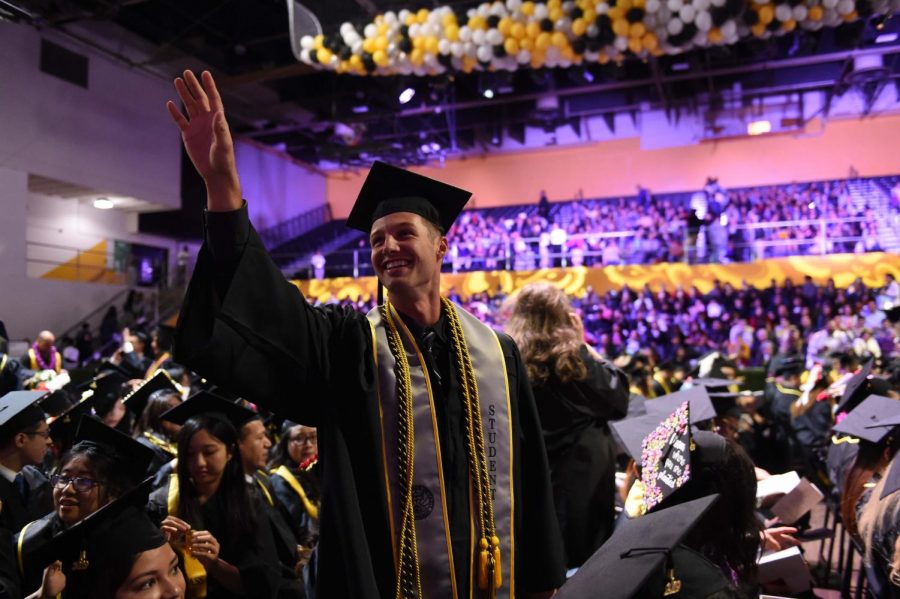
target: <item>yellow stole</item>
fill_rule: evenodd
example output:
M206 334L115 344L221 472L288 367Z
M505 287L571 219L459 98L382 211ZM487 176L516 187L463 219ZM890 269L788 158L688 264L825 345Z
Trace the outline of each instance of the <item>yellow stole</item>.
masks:
M274 470L272 474L277 475L284 479L292 489L298 496L307 514L312 518L317 520L319 513L318 507L309 499L302 486L291 471L285 465L281 465L278 469Z
M185 545L180 551L187 583L186 596L190 599L204 599L207 595L207 573L202 563L187 549L190 542L190 530L185 538ZM179 484L177 475L173 473L170 477L167 501L169 515L177 516L179 497Z

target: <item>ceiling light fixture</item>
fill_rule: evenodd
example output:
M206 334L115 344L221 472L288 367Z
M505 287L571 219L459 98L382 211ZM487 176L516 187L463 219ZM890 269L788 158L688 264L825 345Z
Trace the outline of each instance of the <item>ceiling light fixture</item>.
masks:
M98 197L93 200L93 207L97 209L104 210L108 210L114 208L115 204L111 199L104 197Z

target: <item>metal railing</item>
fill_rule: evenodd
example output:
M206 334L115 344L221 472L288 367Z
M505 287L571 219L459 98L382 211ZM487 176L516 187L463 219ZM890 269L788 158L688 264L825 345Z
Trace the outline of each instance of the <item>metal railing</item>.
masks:
M864 234L848 235L842 233L844 225L865 223L867 218L856 217L741 224L727 227L727 240L720 248L710 240L711 226L705 225L694 232L689 232L684 224L678 227L682 250L673 256L665 244L645 246L635 231L602 232L567 235L564 242L555 246L549 244L546 236L505 240L466 256L459 251L462 244L451 242L451 250L445 259L444 268L445 272L461 272L485 270L529 270L539 268L579 266L602 266L667 262L707 263L746 262L767 258L797 255L819 255L854 252L866 246L867 238ZM322 276L328 277L348 276L353 277L373 275L369 248L329 252ZM315 270L311 265L293 274L301 278L317 278ZM814 231L813 237L791 237L809 228ZM586 241L585 248L568 247L572 241ZM735 236L745 241L734 241ZM878 246L869 248L876 252Z
M312 209L278 224L260 231L258 233L266 248L271 250L284 243L301 236L319 226L329 221L330 217L330 206L326 204Z

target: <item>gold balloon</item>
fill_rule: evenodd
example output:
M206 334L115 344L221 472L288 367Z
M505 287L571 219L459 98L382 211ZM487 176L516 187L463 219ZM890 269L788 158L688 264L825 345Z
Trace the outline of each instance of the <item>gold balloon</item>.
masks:
M358 70L359 68L363 67L363 63L361 57L358 55L354 54L349 58L349 63L351 67Z
M550 34L546 32L541 32L538 36L535 42L535 49L546 50L552 43L552 39Z
M630 26L627 20L621 18L615 20L612 27L613 31L617 36L624 37L628 36L630 30Z
M419 66L424 62L424 53L422 49L418 48L414 48L409 55L410 62L414 65Z
M510 33L513 22L509 17L504 17L500 19L497 27L498 31L505 37L509 35Z
M774 8L770 5L763 5L759 10L759 15L760 21L763 25L767 25L773 21L774 17Z
M316 51L316 55L319 62L323 64L328 64L331 59L333 55L329 49L325 48L320 48Z
M646 29L645 25L641 22L637 22L630 25L629 31L629 36L633 38L640 38L646 33Z
M616 8L620 8L623 14L627 13L634 5L632 0L618 0L616 4Z
M487 25L486 21L482 16L476 15L469 20L468 24L470 28L474 30L477 29L487 29Z
M429 36L425 38L424 49L426 52L434 55L438 54L439 50L439 39L435 36Z
M573 21L572 26L572 32L577 36L583 35L586 31L587 27L586 22L584 18L578 18Z
M564 14L561 8L553 8L548 11L548 18L555 23L564 16Z
M386 36L379 36L375 38L375 48L378 50L386 50L388 46L388 40Z
M546 4L548 9L553 10L551 9L556 9L561 7L561 0L547 0Z
M855 20L858 18L858 14L855 10L847 14L842 17L845 22L850 22Z
M366 53L370 54L374 53L376 49L375 42L375 38L366 38L363 42L363 49Z
M584 10L583 16L583 20L587 23L593 23L596 19L597 15L596 11L592 8L588 8Z
M442 18L442 24L445 28L451 25L457 25L457 18L454 12L449 12L444 14Z
M459 40L459 27L455 23L445 26L444 33L445 36L449 41L454 42Z
M526 32L529 37L535 40L541 33L540 27L539 23L535 22L530 22L526 27Z
M817 5L809 8L808 13L808 18L812 21L821 21L824 15L824 11L822 7Z
M389 25L386 23L381 22L383 23L378 24L377 27L377 33L379 36L383 36L387 33L389 29Z
M640 38L636 37L631 37L628 42L628 46L631 51L636 54L640 53L642 49L642 42Z
M427 22L430 12L428 9L422 8L416 14L416 19L419 24L423 24Z
M618 5L611 8L607 11L607 15L610 20L614 21L619 19L623 19L625 16L625 11Z
M405 23L407 26L411 26L417 22L415 14L411 14L406 17Z
M525 25L521 23L514 23L511 27L510 31L510 35L515 38L519 40L526 37L527 33Z
M467 55L463 57L463 71L467 73L471 73L478 62L473 58Z
M320 34L316 36L315 37L313 43L313 48L315 49L319 49L323 47L324 39L324 35Z
M645 0L632 0L633 7L640 8L645 8Z
M376 50L373 54L373 60L377 66L385 66L389 63L389 59L387 53L383 50Z
M755 37L761 37L765 34L766 29L765 25L761 23L758 23L752 27L751 31Z
M514 38L507 38L504 42L504 48L508 55L514 55L518 53L519 49L519 45L518 41Z
M535 4L532 0L528 0L522 3L521 9L520 9L523 15L528 16L533 16L535 8Z
M553 33L551 37L551 41L552 45L558 48L562 48L568 45L568 41L564 33L558 31Z
M724 41L724 37L721 31L718 27L714 27L709 30L707 37L709 42L713 44L720 44Z
M656 36L653 32L646 32L642 38L642 44L644 48L651 52L655 51L659 46L658 38Z
M782 27L785 32L789 32L792 31L796 28L797 24L795 20L793 19L789 19L782 24Z
M534 49L535 43L534 39L528 37L519 40L520 49L529 50L529 51Z

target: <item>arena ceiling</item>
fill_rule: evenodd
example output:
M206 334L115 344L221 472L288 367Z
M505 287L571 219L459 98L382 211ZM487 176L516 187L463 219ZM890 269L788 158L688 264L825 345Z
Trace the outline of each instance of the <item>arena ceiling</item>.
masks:
M721 105L724 97L737 91L747 104L764 96L819 89L838 97L853 86L870 98L886 85L898 85L900 42L895 34L900 32L900 18L872 19L816 32L800 32L773 39L741 42L734 46L696 50L683 55L559 69L521 70L514 73L479 73L432 77L360 77L321 72L296 61L290 47L286 3L279 0L0 0L0 16L63 32L114 56L125 63L166 78L176 75L180 67L211 68L218 79L236 132L313 164L363 165L377 157L405 164L425 161L449 152L482 153L497 149L504 139L525 139L525 127L553 128L567 124L580 135L580 119L599 116L612 121L614 115L658 107L668 115ZM326 32L335 32L344 21L367 22L379 12L411 7L409 2L394 0L311 0L306 4L315 12ZM880 67L861 72L853 63L859 52L882 56ZM401 106L397 96L409 86L417 90L413 101ZM476 2L448 2L462 9ZM483 97L487 87L496 90L492 99ZM125 50L126 37L135 48ZM449 4L423 1L426 6Z

